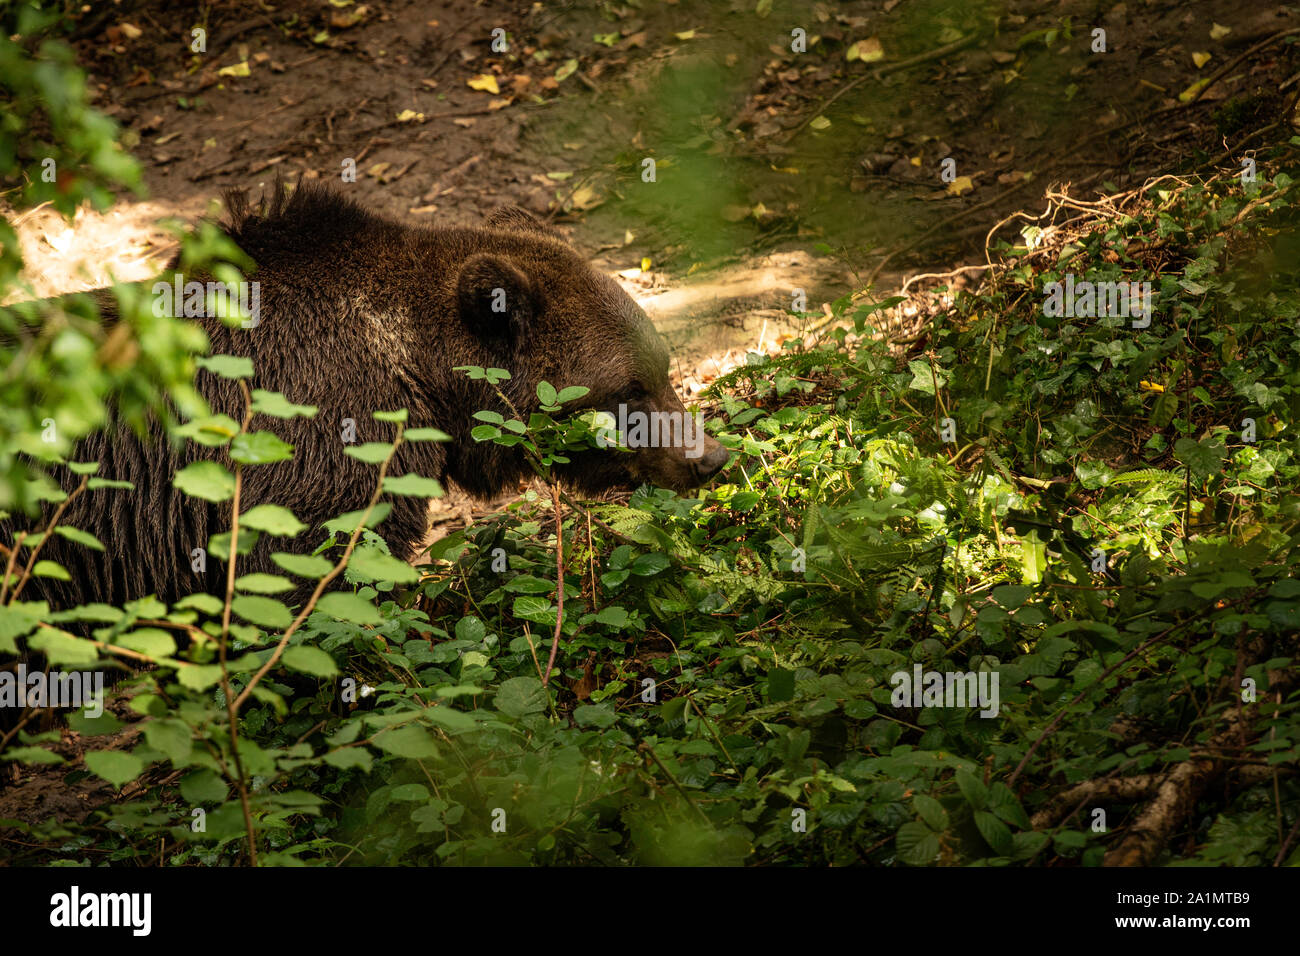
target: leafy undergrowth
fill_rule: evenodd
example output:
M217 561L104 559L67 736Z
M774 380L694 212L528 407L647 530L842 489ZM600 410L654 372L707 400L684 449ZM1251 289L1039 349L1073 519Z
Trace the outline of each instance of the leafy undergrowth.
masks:
M1296 413L1300 406L1300 240L1291 178L1261 169L1259 180L1166 181L1087 207L1062 197L984 277L908 344L846 339L845 323L862 332L892 304L847 297L833 307L842 327L747 364L714 385L719 437L737 453L725 474L696 501L645 488L625 503L562 506L564 596L556 674L546 664L557 619L555 503L531 493L506 512L438 543L419 580L403 584L373 532L360 534L348 573L357 597L325 602L291 632L265 681L239 703L239 770L231 759L225 694L239 694L286 630L277 610L245 602L233 634L227 691L214 657L223 602L191 599L167 618L209 635L181 655L164 632L136 625L168 614L145 601L101 622L104 644L137 634L130 646L163 666L134 678L144 739L132 752L87 758L88 771L138 788L82 825L49 822L25 828L42 861L157 861L183 865L245 861L251 824L260 863L914 865L1274 864L1299 862L1295 660L1300 621ZM1151 318L1045 315L1049 283L1151 282ZM899 676L973 674L993 691L954 707L901 696ZM8 756L37 762L51 736L22 733ZM83 734L112 733L119 721L72 717ZM491 427L480 438L514 440L512 430ZM330 564L284 567L317 576Z

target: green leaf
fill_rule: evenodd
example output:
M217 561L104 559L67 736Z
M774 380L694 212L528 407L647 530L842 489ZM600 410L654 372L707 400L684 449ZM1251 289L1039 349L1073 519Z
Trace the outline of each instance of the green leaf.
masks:
M939 801L925 794L916 794L913 798L913 805L918 814L929 828L941 833L948 828L948 815Z
M323 757L324 762L338 769L359 769L364 773L369 773L373 765L373 757L368 751L361 747L348 747L328 752Z
M333 563L324 557L317 555L304 555L281 552L276 552L271 554L271 559L277 566L290 573L300 577L315 579L321 578L333 568Z
M75 474L83 476L96 474L102 465L96 461L89 462L69 462L67 465L68 469Z
M472 429L470 434L472 439L477 442L493 439L500 436L502 433L500 429L491 425L480 425Z
M982 781L969 771L959 770L955 775L958 787L969 805L975 810L984 810L988 800L988 789Z
M40 747L30 746L10 746L0 753L0 760L15 761L31 765L57 765L65 762L62 757Z
M999 818L987 811L979 810L974 812L974 823L985 841L999 856L1009 856L1013 848L1013 843L1011 831Z
M448 442L453 440L452 436L437 428L426 427L410 429L403 433L403 438L407 441L418 442L425 441Z
M105 551L104 545L91 533L72 527L60 525L55 527L55 533L97 551Z
M264 532L275 536L294 537L307 530L308 526L302 522L288 508L271 504L262 504L252 508L240 516L240 526Z
M186 688L197 691L201 691L220 683L222 675L220 666L215 665L192 665L177 669L177 680Z
M901 861L914 866L928 866L934 863L940 851L940 836L923 823L910 822L900 825L896 835L896 847Z
M419 572L407 563L384 553L373 547L357 547L348 562L348 567L354 576L360 580L376 582L389 581L400 584L405 583L413 583L419 580Z
M226 501L234 494L234 477L223 466L211 461L199 461L191 464L177 472L173 480L174 486L185 494L215 503Z
M26 635L40 623L40 617L25 610L20 606L8 605L0 605L0 652L17 655L18 651L15 639Z
M579 727L594 727L600 729L606 729L612 726L617 720L617 716L608 704L599 705L580 705L574 708L573 717Z
M253 573L238 577L235 582L236 590L261 594L273 594L291 590L295 585L288 578L278 575L263 573Z
M92 491L102 489L117 489L134 490L134 484L130 481L106 479L102 478L91 478L88 483L87 488Z
M1223 462L1226 452L1224 445L1211 439L1198 442L1191 438L1186 437L1176 440L1174 447L1175 457L1189 468L1193 477L1202 481L1217 474L1222 470Z
M70 574L59 564L50 560L40 560L33 566L31 574L36 577L41 577L67 581L72 581Z
M111 713L105 712L97 717L88 717L84 710L72 713L68 717L68 725L70 729L85 737L106 735L115 733L126 725Z
M570 386L561 390L558 394L553 404L562 405L583 397L589 393L590 389L584 386Z
M103 751L87 751L84 756L85 765L90 771L118 788L139 776L145 768L143 760L133 754L120 751L105 750Z
M234 597L231 603L232 610L243 619L258 626L273 630L280 630L287 627L292 623L293 615L283 603L270 598L245 595Z
M411 759L423 759L436 757L438 753L437 747L429 733L419 727L408 724L398 727L382 730L373 737L373 743L380 748L396 756Z
M305 645L295 645L286 649L282 659L287 667L316 677L329 677L338 674L338 668L333 658L326 652L318 648Z
M627 625L629 615L625 608L615 605L601 609L596 616L596 622L620 629Z
M338 533L349 536L356 530L366 512L362 509L343 514L326 522L324 526L327 531ZM365 525L367 529L374 529L387 517L391 510L392 506L389 502L380 502L371 510Z
M1031 588L1015 585L1003 585L993 589L992 596L997 603L1007 610L1014 610L1022 606L1034 594Z
M224 802L228 793L228 786L217 773L210 769L201 769L187 775L180 780L179 786L183 799L191 804L215 804Z
M210 447L222 447L240 432L240 426L231 417L219 414L196 419L176 427L173 432L180 437L188 438Z
M408 418L408 412L405 408L392 411L376 411L372 412L372 417L378 421L392 423L405 423Z
M496 709L510 717L518 718L530 713L538 713L544 711L549 703L547 693L540 680L532 677L516 677L503 681L498 689L495 699Z
M174 765L181 765L189 756L192 750L192 733L188 725L181 720L172 718L143 721L143 733L149 746L165 754Z
M70 665L75 666L96 662L99 657L97 649L88 640L48 627L26 640L28 646L43 653L52 666Z
M116 638L115 644L156 659L172 657L176 653L177 647L175 640L168 632L158 628L142 628Z
M400 476L386 476L383 483L383 492L393 494L429 498L439 498L443 496L444 490L438 481L414 474L407 474Z
M302 417L313 418L317 413L318 407L310 405L300 405L290 402L279 392L254 389L252 393L252 412L282 419L290 419L296 417Z
M533 596L522 596L515 598L512 607L512 613L519 618L537 623L548 624L554 622L557 610L546 598Z
M368 464L379 464L386 460L393 449L393 445L379 442L369 442L358 445L345 447L344 453L353 458Z
M196 358L196 363L198 367L212 372L217 375L229 379L236 379L251 378L254 373L252 362L248 358L223 354Z
M670 566L670 561L665 555L657 552L638 556L632 563L630 569L632 573L641 576L648 576L659 573Z
M530 594L545 594L555 590L556 586L553 582L530 575L520 574L506 583L505 588L508 592Z
M912 360L908 364L913 376L908 388L934 396L937 387L944 387L948 382L940 372L937 383L935 377L936 368L932 367L928 361Z
M542 405L547 406L552 406L556 404L557 393L555 388L545 381L541 381L537 386L536 393ZM497 416L496 423L500 424L500 416Z
M230 455L234 461L247 465L257 465L292 459L293 447L268 430L237 435L231 442Z
M217 616L224 610L224 602L215 596L204 593L197 593L185 597L172 606L177 609L193 608L211 616Z
M430 795L428 790L423 784L412 783L393 787L389 795L390 800L397 801L427 801Z
M382 622L382 618L377 609L372 604L355 594L343 592L331 592L322 596L316 606L316 610L338 619L364 625L376 625Z

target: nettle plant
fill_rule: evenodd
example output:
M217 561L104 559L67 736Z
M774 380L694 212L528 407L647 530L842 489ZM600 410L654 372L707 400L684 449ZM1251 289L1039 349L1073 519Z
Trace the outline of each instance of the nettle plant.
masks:
M255 739L271 717L292 723L293 714L336 711L357 697L330 653L342 636L362 644L376 639L372 627L426 624L421 614L374 601L378 595L418 581L418 571L392 556L374 531L390 508L380 495L440 496L439 483L419 475L388 475L394 455L404 442L448 440L438 429L405 429L405 410L374 413L396 430L392 443L372 442L346 448L344 453L378 467L375 489L366 508L325 523L329 535L313 555L273 551L271 561L287 574L239 573L240 557L250 554L260 538L293 538L309 530L288 508L264 503L240 513L240 498L246 470L289 459L293 449L271 432L248 429L255 414L283 419L316 415L315 407L292 404L279 393L247 388L254 371L248 359L222 355L199 359L200 368L238 382L247 406L242 424L224 415L204 415L174 430L181 436L225 453L232 467L205 458L176 473L174 485L187 496L230 506L230 529L208 541L208 555L227 564L225 594L194 593L168 607L152 597L119 608L96 604L52 613L44 602L11 601L3 610L3 650L15 654L20 636L54 668L82 668L106 659L150 668L130 678L130 709L150 719L141 723L142 741L133 748L93 750L86 754L86 769L119 787L137 779L157 780L160 767L170 767L188 812L160 802L164 796L113 811L140 828L131 832L142 837L161 831L178 840L223 844L242 838L249 861L258 861L259 834L281 827L288 816L315 812L322 796L282 787L285 776L309 766L368 767L370 743L381 752L416 752L437 722L423 719L420 708L376 718L364 727L358 721L327 742L262 747ZM58 733L31 734L19 727L3 758L28 763L56 763L62 759L40 745L58 740ZM71 728L91 737L114 733L123 726L110 712L93 719L83 714L70 717ZM59 526L57 511L39 537L59 533L99 550L104 546L84 532ZM18 581L35 572L57 577L67 571L28 562ZM316 696L301 696L295 675L322 682ZM274 596L293 591L310 593L296 611ZM354 592L330 587L345 572L349 582L366 584ZM93 476L99 464L73 465L73 472Z
M520 420L520 414L506 395L496 386L512 377L506 369L462 366L454 370L464 372L471 380L484 381L492 388L514 417L508 420L498 412L485 410L476 412L473 418L484 423L473 428L470 435L476 442L489 441L504 447L519 447L537 476L546 482L551 483L551 467L555 464L567 464L570 460L565 453L585 448L605 447L598 431L602 426L593 411L558 422L551 416L564 405L582 398L591 390L584 386L570 386L558 391L544 380L537 385L536 392L542 411L530 414L527 424Z

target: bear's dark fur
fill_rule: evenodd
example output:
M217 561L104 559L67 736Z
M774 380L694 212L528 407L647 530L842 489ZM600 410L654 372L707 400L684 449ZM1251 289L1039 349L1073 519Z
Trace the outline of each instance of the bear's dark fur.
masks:
M408 427L435 426L451 434L452 442L405 444L388 472L449 479L479 497L498 493L528 472L521 453L469 437L475 410L506 410L485 383L472 381L455 366L501 367L514 375L502 388L525 417L537 409L536 384L585 385L592 390L581 406L612 410L621 403L646 411L684 411L668 380L668 353L643 311L612 280L596 271L561 237L520 209L502 210L480 228L413 228L375 216L329 188L304 181L289 197L278 186L263 209L232 195L226 231L258 266L249 278L260 283L260 316L255 328L230 328L215 318L200 318L215 354L246 355L254 364L252 387L281 392L292 402L319 406L315 419L254 417L249 430L271 430L295 447L293 461L244 467L241 512L266 501L286 506L311 528L298 542L275 541L276 550L308 551L321 541L321 522L367 504L378 471L344 454L344 421L354 421L357 442L391 440L394 426L372 420L374 410L409 409ZM21 598L48 600L56 609L95 601L118 604L153 593L169 603L193 591L224 592L222 563L209 559L205 577L191 570L191 552L230 526L230 504L212 505L182 495L171 485L175 471L198 458L213 457L230 467L224 452L189 442L177 448L158 430L144 443L123 426L81 440L69 460L101 462L100 475L133 481L136 489L86 492L65 512L62 523L92 532L106 545L107 553L94 552L55 536L41 554L65 566L72 580L32 579ZM706 435L702 456L690 459L682 447L582 453L560 472L561 480L578 491L595 492L644 480L682 491L703 483L726 463L722 445ZM410 560L427 530L427 502L393 495L391 514L379 528L395 555ZM245 406L237 384L204 371L195 380L213 410L242 422ZM240 561L241 571L275 570L264 547ZM41 524L18 519L0 524L0 540ZM115 316L111 289L95 295L109 324ZM69 491L77 479L65 474L59 478Z

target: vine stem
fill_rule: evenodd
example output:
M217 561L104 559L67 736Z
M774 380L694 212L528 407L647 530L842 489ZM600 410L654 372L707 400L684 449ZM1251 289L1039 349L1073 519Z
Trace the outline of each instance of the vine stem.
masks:
M557 619L550 650L547 667L542 677L543 688L548 686L549 678L556 659L563 620L564 598L565 583L564 579L562 515L559 488L557 483L550 483L556 531L557 600Z
M222 691L226 706L232 758L235 770L235 781L239 794L246 830L250 866L258 866L255 826L253 822L246 775L238 749L237 705L232 695L228 666L228 643L237 563L238 525L242 486L242 465L236 461L235 469L226 589L218 649ZM253 416L249 391L245 382L240 380L239 385L245 400L245 414L240 433L246 433Z

